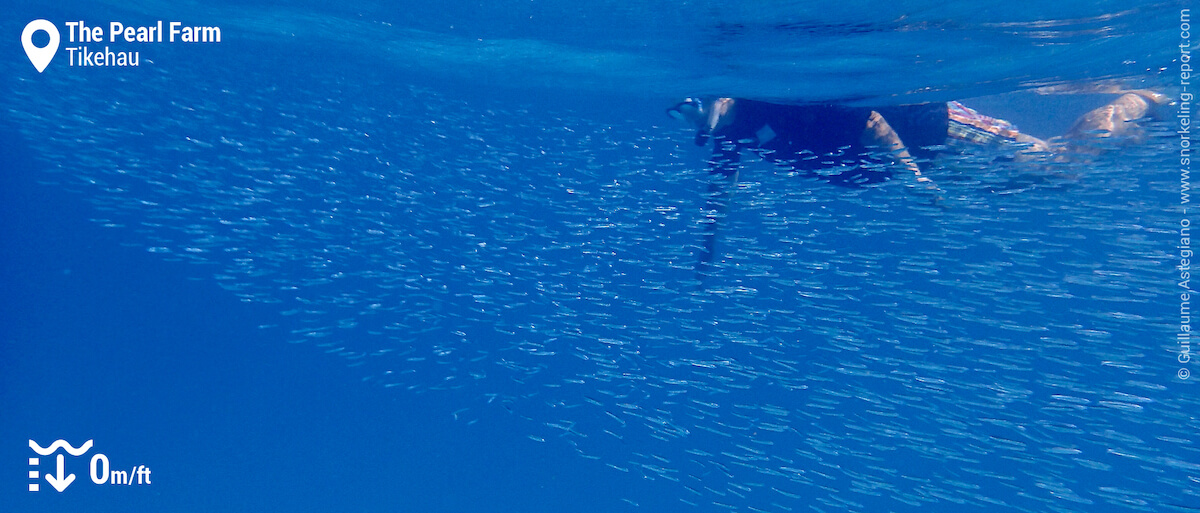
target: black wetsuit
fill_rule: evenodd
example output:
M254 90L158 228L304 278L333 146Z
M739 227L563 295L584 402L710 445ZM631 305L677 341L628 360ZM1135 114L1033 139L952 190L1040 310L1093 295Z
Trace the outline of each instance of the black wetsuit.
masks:
M783 105L740 99L736 103L732 123L714 132L714 155L711 165L712 172L730 176L737 172L740 152L743 148L755 150L766 160L786 166L807 176L820 179L835 185L854 187L885 181L892 175L887 166L879 166L862 144L862 137L872 110L879 112L899 136L914 157L925 157L928 153L922 148L943 144L946 139L948 123L947 105L943 103L877 108L850 107L834 105ZM705 144L707 133L697 137L697 144Z

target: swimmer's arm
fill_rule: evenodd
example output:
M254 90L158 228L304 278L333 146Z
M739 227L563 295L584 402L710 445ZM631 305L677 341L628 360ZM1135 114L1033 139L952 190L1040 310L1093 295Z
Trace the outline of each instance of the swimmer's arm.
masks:
M719 138L714 141L714 148L712 158L708 161L710 174L726 176L736 175L739 169L740 155L740 149L737 143L724 138Z
M711 271L710 266L715 258L719 224L728 211L731 196L736 189L739 167L740 153L735 144L722 140L717 140L713 156L709 163L709 171L712 176L709 179L704 212L704 232L697 270L697 278L702 284Z
M699 255L699 264L697 270L698 278L702 283L710 272L710 267L716 256L716 250L719 224L727 215L732 194L736 189L738 176L736 172L732 174L710 178L704 210L704 225L703 246Z
M923 176L914 159L908 151L898 135L882 115L876 111L872 111L868 119L866 127L862 135L862 142L865 146L881 148L889 153L895 163L904 167L912 172L918 182L932 182L929 178Z

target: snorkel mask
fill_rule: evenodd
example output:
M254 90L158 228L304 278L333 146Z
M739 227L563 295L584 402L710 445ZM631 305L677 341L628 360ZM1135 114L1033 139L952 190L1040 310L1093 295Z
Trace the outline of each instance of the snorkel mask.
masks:
M667 110L667 114L676 119L699 126L704 122L704 113L703 102L698 98L690 97L681 101Z
M697 145L702 146L706 144L709 136L709 131L706 125L707 117L703 101L695 97L690 97L681 101L666 111L668 115L676 119L690 124L694 126L699 130L695 141Z

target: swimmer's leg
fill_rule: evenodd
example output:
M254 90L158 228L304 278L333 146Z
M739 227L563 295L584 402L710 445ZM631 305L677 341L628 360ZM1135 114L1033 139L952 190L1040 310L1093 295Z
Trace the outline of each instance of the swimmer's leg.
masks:
M918 182L932 182L928 177L923 176L915 161L896 132L879 112L871 111L861 141L865 146L880 148L887 152L894 162L906 168Z
M987 187L994 192L1005 193L1019 191L1046 182L1049 178L1040 164L1049 161L1053 156L1052 147L1048 142L1021 132L1015 125L1005 120L984 115L958 102L948 102L947 144L963 148L975 147L983 151L982 155L990 159L992 165L1004 166L1011 162L1022 163L1014 168L1016 172L1003 182Z
M948 107L948 125L947 142L955 144L963 144L997 148L1016 147L1015 159L1026 160L1047 154L1052 147L1046 141L1021 132L1011 123L1005 120L984 115L958 102L949 102Z
M1015 143L1023 147L1017 153L1018 160L1028 159L1047 154L1051 151L1050 146L1046 141L1023 133L1018 132L1015 137Z
M916 181L907 183L910 191L918 192L920 197L928 199L930 204L936 206L942 201L941 192L937 185L929 178L923 175L920 168L897 133L878 111L872 111L868 119L865 130L861 136L861 142L864 146L882 149L887 152L895 164L904 167L907 171L908 179Z
M1140 129L1133 121L1154 115L1156 108L1167 103L1168 99L1164 95L1146 90L1129 91L1108 104L1088 112L1078 119L1064 137L1069 140L1082 140L1092 138L1101 138L1135 136L1140 135Z

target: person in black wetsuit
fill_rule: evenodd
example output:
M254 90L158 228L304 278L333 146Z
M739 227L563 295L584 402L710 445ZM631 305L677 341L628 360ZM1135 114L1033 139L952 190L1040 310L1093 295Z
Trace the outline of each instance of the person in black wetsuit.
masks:
M715 138L711 171L727 176L736 175L742 149L752 149L769 161L780 163L806 176L823 180L835 185L854 187L883 182L891 177L891 172L878 165L879 151L890 152L894 162L906 168L916 176L922 176L904 142L911 141L914 149L944 143L948 123L945 104L905 106L879 110L835 105L778 105L759 101L722 98L703 106L696 100L687 100L672 110L698 122L697 145L703 145ZM889 123L889 119L906 120L904 139Z
M732 188L738 180L741 151L751 150L769 162L805 176L843 187L861 187L893 179L898 172L917 186L936 191L936 187L917 165L917 158L932 158L936 149L948 144L1011 145L1019 157L1034 154L1049 154L1050 146L1042 140L1020 133L1010 122L982 115L958 102L868 108L832 104L782 105L746 99L718 98L706 101L690 97L667 110L670 115L693 124L698 129L695 142L702 147L712 141L715 149L708 170L718 178L710 182L706 211L707 228L698 271L703 277L714 256L717 222L727 209ZM1134 120L1145 117L1168 100L1162 94L1141 90L1124 92L1118 99L1081 117L1063 139L1069 140L1124 135Z

